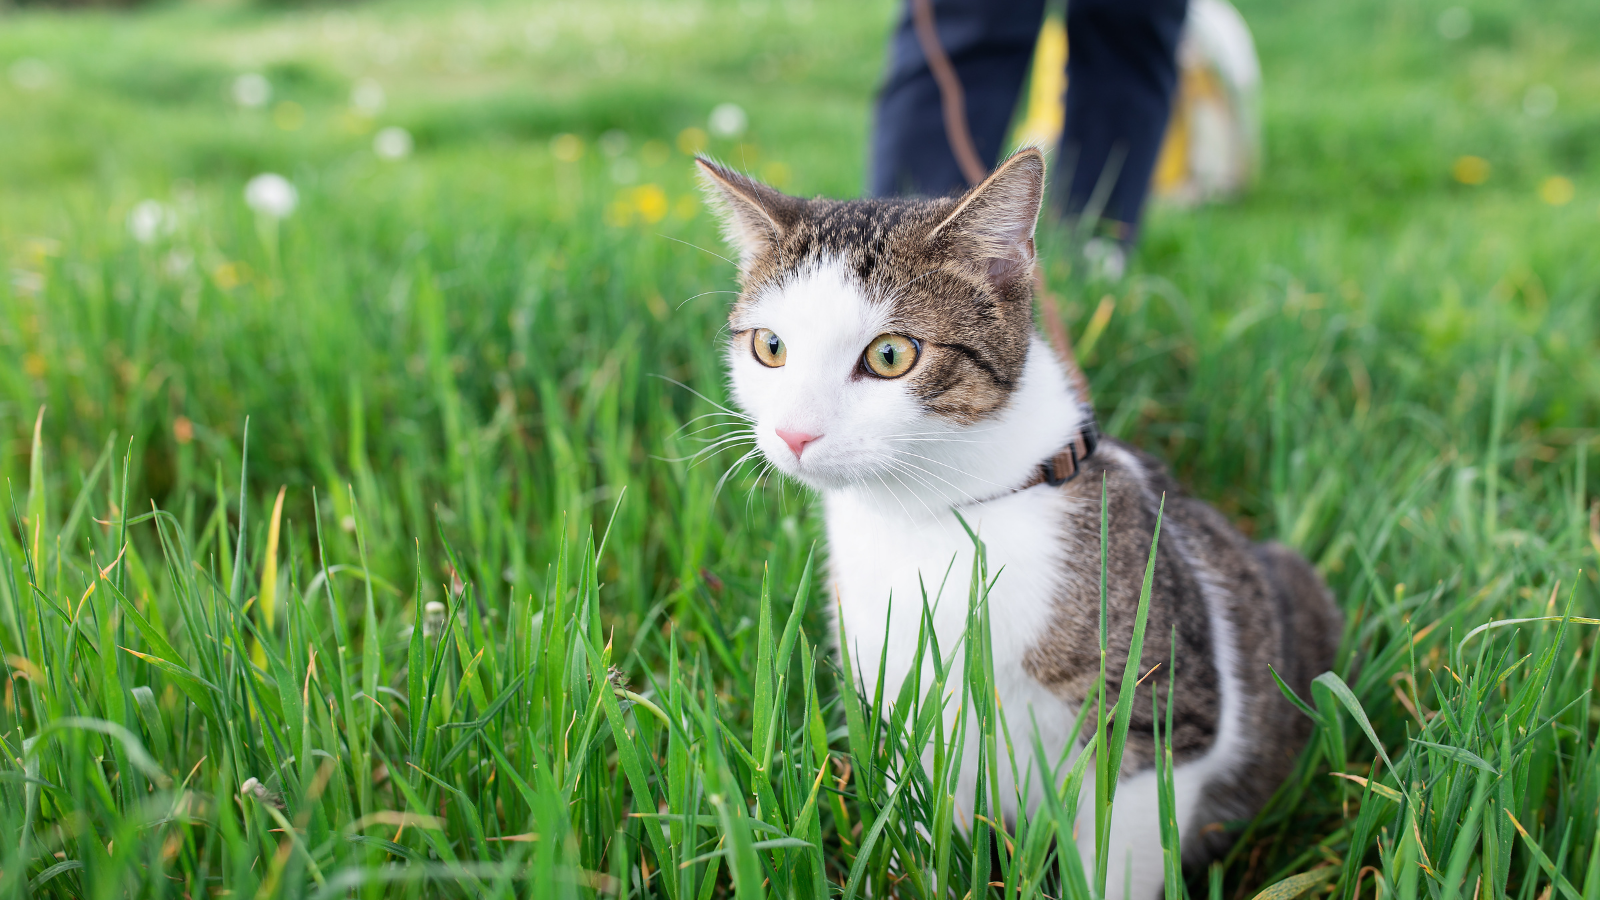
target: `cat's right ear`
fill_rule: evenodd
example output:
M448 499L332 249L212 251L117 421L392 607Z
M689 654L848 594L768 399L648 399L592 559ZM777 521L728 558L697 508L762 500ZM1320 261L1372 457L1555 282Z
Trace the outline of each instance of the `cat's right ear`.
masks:
M702 157L697 157L696 161L705 195L722 219L725 239L739 254L740 268L747 268L752 260L764 250L778 242L798 218L801 201L748 177Z
M1029 147L1019 151L1000 164L991 175L960 198L952 212L930 232L926 240L943 237L960 241L978 258L987 260L989 281L997 289L1002 290L1027 281L1033 272L1035 261L1034 234L1045 191L1045 160L1038 148Z

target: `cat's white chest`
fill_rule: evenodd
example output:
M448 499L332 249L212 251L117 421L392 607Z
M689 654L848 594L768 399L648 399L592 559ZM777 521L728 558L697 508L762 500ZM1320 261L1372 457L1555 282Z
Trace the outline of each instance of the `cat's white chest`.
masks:
M906 512L880 496L839 493L826 496L826 517L831 575L851 665L861 676L869 694L875 687L882 659L885 703L894 701L914 666L925 592L942 656L951 657L966 627L975 545L952 513ZM1061 557L1072 549L1064 546L1061 524L1068 513L1062 492L1042 486L962 510L968 524L985 543L988 575L994 586L989 595L995 686L1014 737L1026 734L1030 708L1048 753L1057 759L1072 739L1070 728L1076 710L1037 682L1023 667L1024 658L1051 626L1064 574ZM951 723L960 692L963 652L957 652L947 689L946 718ZM932 664L924 659L922 694L932 682Z

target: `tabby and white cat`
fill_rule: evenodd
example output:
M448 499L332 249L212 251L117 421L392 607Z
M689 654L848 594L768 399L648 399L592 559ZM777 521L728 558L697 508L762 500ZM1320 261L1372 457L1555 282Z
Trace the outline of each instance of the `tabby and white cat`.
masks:
M885 695L895 696L914 663L924 584L931 604L948 571L956 588L933 609L933 625L943 648L954 648L966 622L966 580L974 550L953 509L979 533L998 579L990 597L995 682L1019 750L1031 719L1052 762L1082 746L1071 725L1098 673L1101 484L1109 495L1109 684L1121 684L1141 583L1160 497L1166 497L1141 674L1168 658L1171 629L1179 636L1176 672L1163 665L1138 689L1112 822L1109 895L1119 897L1131 861L1131 900L1154 899L1162 883L1149 691L1165 695L1175 674L1173 730L1178 821L1188 862L1199 861L1226 847L1224 830L1206 825L1251 816L1286 776L1310 726L1273 685L1269 665L1300 693L1332 663L1342 617L1307 561L1279 544L1251 544L1207 504L1185 497L1157 462L1126 444L1096 435L1091 412L1063 364L1033 328L1034 229L1044 192L1044 159L1029 149L1007 159L988 179L959 198L833 201L797 199L703 159L698 164L740 258L741 293L731 312L727 358L734 397L754 425L756 444L774 468L820 492L825 509L831 583L853 661L871 685L886 644ZM970 809L975 749L968 750L960 787ZM1094 829L1079 820L1080 847L1092 861ZM1014 817L1016 788L1003 782L1000 796Z

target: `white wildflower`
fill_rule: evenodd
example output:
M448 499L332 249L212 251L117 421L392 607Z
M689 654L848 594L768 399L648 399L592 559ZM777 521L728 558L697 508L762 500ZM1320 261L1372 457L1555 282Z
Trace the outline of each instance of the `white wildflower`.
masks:
M41 90L49 86L53 78L53 72L45 62L34 57L25 57L16 61L10 66L9 73L12 82L21 90L31 92Z
M171 277L178 277L187 273L191 268L194 262L194 254L186 248L175 248L168 253L164 260L163 267L167 275Z
M127 226L134 239L140 243L148 244L163 236L172 232L176 223L176 213L170 208L154 199L146 199L135 205L127 217Z
M247 73L237 77L232 83L231 94L237 105L248 108L257 108L265 106L270 100L272 95L271 83L260 73Z
M252 777L247 779L241 784L239 793L241 797L249 797L259 802L281 810L286 807L280 795L271 791L256 778Z
M1556 109L1558 102L1558 96L1554 88L1547 84L1537 84L1529 87L1524 96L1522 106L1525 114L1533 118L1544 118L1550 116Z
M373 147L374 152L379 158L387 160L397 160L405 158L411 154L414 144L411 134L404 128L397 126L389 126L378 131L374 138Z
M715 135L726 138L736 138L743 134L748 126L748 118L744 110L738 105L731 103L718 104L712 111L709 120L710 131Z
M445 605L438 601L430 601L424 605L424 618L423 627L424 635L429 637L437 636L442 630L447 610Z
M370 117L375 116L383 110L386 104L386 94L381 84L370 78L364 78L356 82L352 90L350 101L352 107L360 113Z
M278 219L285 218L293 212L298 202L298 194L293 185L283 176L273 173L263 173L252 178L247 184L245 190L245 202L259 214Z

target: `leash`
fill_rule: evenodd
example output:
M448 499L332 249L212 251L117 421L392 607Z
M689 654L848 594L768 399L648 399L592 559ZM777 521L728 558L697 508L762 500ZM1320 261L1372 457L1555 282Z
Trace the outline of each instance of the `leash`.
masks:
M1082 403L1091 410L1088 421L1065 447L1040 464L1029 480L1014 490L1021 491L1042 484L1058 487L1074 479L1098 447L1100 435L1093 417L1089 383L1076 358L1054 294L1046 285L1041 265L1036 264L1033 271L1035 294L1039 299L1047 339L1064 365ZM910 0L914 27L920 46L940 91L942 112L948 143L969 185L978 185L986 176L987 170L975 150L965 109L965 99L958 75L939 40L931 0Z
M943 119L948 142L964 177L972 187L978 184L987 176L987 168L977 154L971 135L960 79L938 38L932 0L910 0L914 29L921 49L933 75L940 94ZM1035 293L1039 300L1047 340L1067 368L1069 377L1083 402L1092 406L1088 380L1078 363L1054 293L1046 285L1041 266L1036 264L1033 270Z

